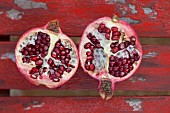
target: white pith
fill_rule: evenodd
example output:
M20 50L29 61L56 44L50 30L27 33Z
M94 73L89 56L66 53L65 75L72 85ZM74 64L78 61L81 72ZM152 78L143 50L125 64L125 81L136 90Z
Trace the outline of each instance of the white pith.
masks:
M97 29L100 23L104 23L106 27L110 28L111 30L111 27L117 27L120 31L120 27L121 27L121 31L119 32L123 32L126 33L124 39L129 40L129 37L133 36L131 34L136 37L136 44L137 44L140 46L137 48L131 45L126 48L130 53L133 53L134 50L136 52L141 56L142 53L140 45L136 34L132 28L126 23L122 21L118 22L120 23L113 23L115 22L111 21L111 18L107 17L102 18L98 19L87 26L82 36L79 48L80 48L79 50L81 65L86 72L94 78L96 79L107 78L111 79L113 81L118 82L116 81L121 81L129 77L135 72L139 65L141 61L141 58L136 62L133 64L134 69L128 73L129 74L123 77L114 77L114 76L109 74L108 71L109 61L109 57L107 56L113 55L118 57L119 58L129 58L129 56L124 52L122 52L126 50L124 49L114 54L109 50L111 50L110 45L110 44L115 41L112 41L110 37L110 40L107 40L105 37L105 33L99 33ZM90 50L88 49L84 49L84 45L88 42L90 42L90 41L87 37L87 35L90 33L96 37L100 42L101 46L104 47L104 52L107 57L103 59L105 60L104 68L100 68L99 70L91 71L86 70L84 66L86 58L87 57L85 53ZM121 37L119 40L119 43L122 42L123 39ZM97 61L93 60L93 64L96 64L96 62ZM99 59L102 61L103 58L101 58ZM125 23L127 25L125 25L121 23ZM102 56L101 53L100 56ZM94 58L95 60L95 55ZM94 51L96 51L95 49ZM123 33L122 34L123 36Z
M16 48L15 52L17 64L17 66L23 75L31 82L36 85L43 84L50 88L52 88L57 87L61 85L70 79L76 71L78 67L79 60L78 59L77 49L75 45L73 44L72 40L61 32L62 33L57 34L52 32L48 30L42 29L37 29L39 28L31 30L24 34L18 42ZM32 60L32 62L28 64L29 63L23 63L22 61L23 55L19 51L28 44L28 41L26 41L26 38L31 36L32 36L32 39L36 39L38 37L35 35L37 32L41 32L46 33L50 36L50 46L48 50L48 55L44 57L43 62L43 63L42 67L46 67L49 68L49 66L47 62L49 58L52 58L55 64L61 64L65 66L65 65L61 63L62 62L51 57L51 51L52 51L54 47L56 42L60 39L61 39L61 43L67 48L72 48L72 50L69 55L71 56L71 59L69 63L75 66L75 68L71 68L72 70L70 73L64 72L62 76L62 77L59 82L54 82L50 79L48 74L46 73L50 70L47 70L47 72L43 73L41 77L39 76L38 75L37 79L32 79L30 76L29 72L32 68L36 66L34 62ZM35 44L34 40L29 41L30 44ZM20 46L21 44L22 46L22 47ZM24 42L25 44L22 43ZM29 39L31 38L27 38Z

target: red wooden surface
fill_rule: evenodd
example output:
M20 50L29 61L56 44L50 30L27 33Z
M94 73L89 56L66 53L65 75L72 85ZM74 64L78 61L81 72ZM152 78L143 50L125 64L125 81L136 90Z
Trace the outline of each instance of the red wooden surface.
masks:
M0 112L3 113L116 113L121 112L130 113L134 111L141 113L169 113L170 109L170 97L162 96L160 97L115 97L107 101L102 100L100 97L68 97L64 98L50 97L12 97L8 97L0 98Z
M170 90L169 84L170 78L170 59L170 55L169 50L170 52L170 46L166 45L143 45L144 54L142 63L140 67L134 75L129 79L125 81L116 84L116 90L136 90L155 91L165 91ZM14 58L14 52L15 43L8 42L4 43L1 42L0 45L0 89L29 89L46 88L42 86L37 87L31 84L21 75L16 66L14 61L11 60ZM77 89L75 90L84 89L97 89L98 82L85 73L83 71L81 67L79 67L79 68L73 78L72 78L65 84L61 87L59 88L60 90L69 89ZM6 56L7 58L4 57Z
M127 20L134 28L137 32L139 36L160 37L170 37L170 6L169 1L165 0L151 0L147 1L143 0L84 0L61 0L63 1L55 0L50 1L44 0L4 0L0 2L0 35L20 35L27 30L34 27L41 26L45 24L49 21L56 18L60 19L60 25L62 28L63 32L71 36L80 36L87 25L94 20L100 17L107 16L111 17L113 13L117 14L121 18Z

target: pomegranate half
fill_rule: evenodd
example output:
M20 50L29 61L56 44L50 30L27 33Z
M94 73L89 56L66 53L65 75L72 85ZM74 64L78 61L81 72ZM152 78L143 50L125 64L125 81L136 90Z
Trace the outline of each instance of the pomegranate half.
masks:
M118 19L116 15L114 15L113 18L107 17L100 18L89 24L84 31L79 46L79 53L81 65L85 72L86 72L91 76L94 78L99 80L99 87L98 85L99 92L102 98L107 100L111 98L113 94L114 90L114 86L116 82L122 81L130 77L136 71L140 64L142 59L142 50L141 45L135 32L130 26L127 22Z
M16 59L16 63L19 70L25 77L27 79L32 83L36 85L42 84L45 85L50 88L54 88L60 86L70 79L74 74L76 71L78 67L79 60L78 53L77 49L74 43L69 37L62 33L61 29L59 28L59 24L57 20L53 20L53 21L48 22L44 27L36 28L30 30L23 34L19 40L16 46L15 53Z

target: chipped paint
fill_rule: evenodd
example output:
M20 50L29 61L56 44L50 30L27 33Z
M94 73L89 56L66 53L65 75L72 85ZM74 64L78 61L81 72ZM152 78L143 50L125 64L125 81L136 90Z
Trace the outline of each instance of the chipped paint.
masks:
M16 61L15 57L14 52L10 52L8 53L2 54L0 58L1 59L10 59L14 62L16 62Z
M106 0L104 1L108 4L121 3L126 3L126 0Z
M133 24L137 24L141 22L139 20L135 20L131 18L127 17L123 17L118 19L123 20L127 22Z
M129 104L129 106L133 107L133 111L142 111L142 107L141 103L142 105L142 100L141 99L131 98L127 100L124 101Z
M143 77L138 77L138 80L142 82L143 82L147 80Z
M147 15L151 18L156 19L157 14L158 13L150 8L146 7L144 8L143 9L144 13Z
M8 11L7 12L7 17L8 17L13 20L18 20L22 18L22 15L24 15L24 12L21 12L17 10L13 9L12 9Z
M129 8L131 9L131 13L134 14L139 12L136 10L136 6L131 4L129 4Z
M47 4L42 2L35 2L31 0L14 0L14 4L15 4L19 7L23 9L28 9L39 8L48 9Z
M138 81L143 82L147 81L145 80L147 79L142 76L133 76L132 78L131 76L129 80L133 83L137 82Z
M35 108L39 108L44 106L45 104L45 103L37 101L33 101L32 104L33 104L32 107Z
M25 107L24 110L30 110L32 108L30 107Z
M3 14L3 11L0 11L0 14Z
M155 52L150 52L148 53L144 55L143 54L143 58L152 58L157 56L159 54Z

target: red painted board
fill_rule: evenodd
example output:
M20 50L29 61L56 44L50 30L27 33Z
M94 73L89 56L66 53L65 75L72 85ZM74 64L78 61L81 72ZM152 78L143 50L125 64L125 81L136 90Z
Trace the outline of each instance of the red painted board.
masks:
M143 45L144 54L142 63L140 67L134 75L129 79L125 81L116 84L116 90L135 90L154 91L165 91L170 90L169 84L170 78L170 59L170 46L166 45ZM5 43L0 42L0 89L29 89L46 88L42 86L37 87L31 84L21 75L16 66L14 61L12 61L14 57L14 48L16 43L9 42ZM80 66L79 68L73 77L65 84L62 87L58 88L59 90L74 89L80 90L83 89L92 89L96 90L97 89L98 81L92 78L87 74L86 73L85 74Z
M56 18L60 20L60 25L64 33L70 36L81 36L85 27L91 22L100 17L107 16L111 17L113 13L117 15L122 19L128 21L136 31L139 36L154 37L170 37L170 16L169 14L170 10L170 6L169 1L165 0L151 0L147 1L143 0L84 0L61 0L63 1L55 0L24 0L5 0L0 2L0 35L20 35L30 28L46 25L45 24L49 21Z
M102 100L100 97L67 97L63 98L55 97L6 97L0 98L0 112L3 113L115 113L124 112L129 113L133 112L146 113L169 113L170 109L170 97L165 96L157 97L115 97L107 101Z

